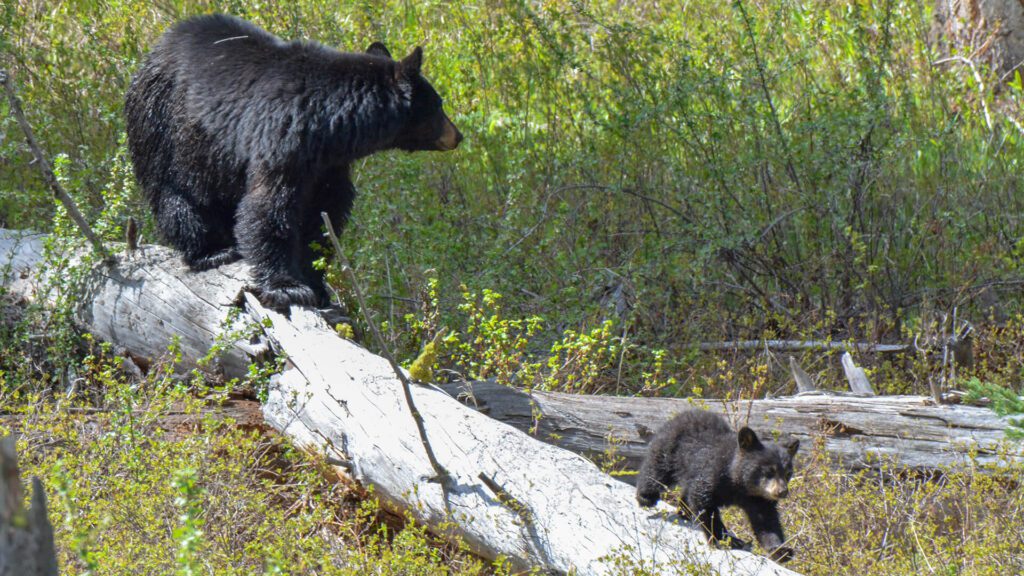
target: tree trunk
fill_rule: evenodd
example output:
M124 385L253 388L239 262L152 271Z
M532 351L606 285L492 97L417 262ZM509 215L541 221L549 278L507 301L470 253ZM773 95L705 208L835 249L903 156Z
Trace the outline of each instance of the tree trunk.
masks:
M1019 0L937 0L935 6L935 21L937 30L950 47L959 50L963 57L970 61L983 60L990 63L1005 77L1024 62L1024 4Z
M419 432L398 380L386 360L338 336L314 311L293 307L289 318L265 309L246 294L243 314L264 323L264 333L276 349L287 355L289 366L274 382L264 409L265 420L301 447L326 457L328 462L375 491L385 503L408 512L441 535L458 534L479 554L488 558L507 557L517 569L537 566L554 573L603 574L614 570L617 555L634 561L654 573L675 573L681 563L706 567L719 574L794 574L761 556L708 546L701 531L669 517L672 511L662 502L658 511L639 508L632 488L608 476L583 457L542 442L463 405L435 386L413 386L412 395L433 451L447 475L439 482L425 455ZM202 273L188 273L172 251L150 246L145 256L96 268L90 279L90 298L82 302L78 316L84 327L140 356L160 356L173 334L181 339L181 352L193 361L205 354L228 314L225 306L238 301L248 275L244 262ZM11 261L13 275L6 275L3 282L11 292L26 297L39 297L40 236L14 243L11 234L0 234L0 266ZM237 343L221 369L232 376L253 347L247 341Z

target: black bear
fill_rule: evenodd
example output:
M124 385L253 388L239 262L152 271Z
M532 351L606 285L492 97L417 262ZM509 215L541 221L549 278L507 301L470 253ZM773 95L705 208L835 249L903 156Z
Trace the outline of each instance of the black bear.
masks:
M456 148L463 137L444 112L441 98L421 73L422 49L418 47L402 60L396 62L382 43L374 42L365 53L343 53L311 41L285 41L241 19L225 15L206 15L179 22L162 36L132 80L126 98L127 135L135 173L154 212L156 224L165 239L182 252L186 262L195 270L212 268L244 257L249 260L262 301L280 309L290 304L323 305L329 300L320 274L313 269L310 242L320 237L323 210L339 228L349 216L356 192L350 179L350 163L380 150L450 150Z
M761 442L754 431L744 426L737 434L720 415L692 408L679 414L660 428L652 440L638 476L637 500L644 507L654 506L661 498L664 491L677 486L680 490L680 514L698 523L714 541L723 541L730 536L734 548L748 548L748 544L729 533L722 522L720 508L732 505L738 506L745 511L760 545L776 560L784 562L792 558L794 551L782 545L785 541L776 502L788 495L788 483L793 473L793 459L799 447L799 440L793 439L785 443Z

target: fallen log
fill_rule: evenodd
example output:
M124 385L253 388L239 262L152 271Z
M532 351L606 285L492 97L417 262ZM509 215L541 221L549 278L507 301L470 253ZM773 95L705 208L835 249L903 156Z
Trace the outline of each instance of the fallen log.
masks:
M435 386L416 386L411 390L433 452L448 477L443 491L420 442L417 427L402 395L400 383L387 361L336 335L314 312L292 308L290 319L264 309L249 296L248 306L258 317L272 320L266 332L275 346L287 353L292 366L273 385L263 411L268 422L301 446L325 455L365 485L372 485L383 500L413 512L422 522L435 526L455 517L454 529L474 550L487 557L503 556L513 559L517 570L537 565L559 572L599 575L612 569L614 555L621 554L660 571L682 561L711 567L722 574L776 574L791 573L760 557L707 547L698 531L668 522L636 504L633 489L611 478L586 459L536 439L467 408Z
M663 502L655 512L638 507L631 487L608 476L583 457L543 442L466 407L435 386L415 386L412 393L433 450L446 475L437 479L427 459L399 381L386 360L338 336L315 312L293 307L289 318L261 307L251 296L246 295L243 314L260 322L269 341L289 358L289 366L274 382L263 410L267 422L293 441L374 490L386 504L405 510L441 535L458 534L484 558L506 557L516 568L540 567L544 571L585 575L610 572L623 558L653 573L676 573L681 565L704 567L717 574L794 574L762 556L708 546L701 530L666 519L672 511ZM176 253L150 246L136 260L97 265L89 276L88 293L81 301L77 317L85 328L141 357L158 357L176 335L182 355L193 361L205 355L218 334L224 330L230 304L239 302L249 273L244 262L201 273L185 272ZM7 231L0 235L0 265L6 290L24 298L44 298L45 271L39 269L42 237L17 238ZM242 339L232 345L220 368L230 377L259 346Z
M170 344L176 340L182 361L180 371L191 370L208 352L219 336L241 325L229 323L229 313L248 281L248 267L240 262L193 275L174 251L157 246L146 246L129 255L121 255L111 264L99 264L88 279L77 310L78 324L102 340L113 343L144 363L166 356ZM53 300L49 288L52 275L64 272L45 269L44 250L45 235L0 229L0 285L15 296L31 302L38 299ZM266 349L262 343L240 339L231 343L203 369L211 375L232 378L244 376L253 356Z
M751 426L754 430L792 435L810 446L819 443L838 464L849 469L875 468L884 460L902 468L925 471L965 464L986 466L1011 461L1024 462L1024 446L1007 443L1005 432L1007 421L986 408L961 405L938 405L928 396L881 396L867 397L811 393L782 398L745 401L595 396L536 391L529 393L492 382L443 384L445 391L492 417L570 451L598 458L610 455L620 459L619 467L628 471L638 469L650 437L659 426L677 412L696 405L721 413L738 424Z
M701 352L728 351L771 350L777 352L788 352L812 350L833 350L856 351L862 353L894 353L908 351L910 346L903 344L896 344L811 340L742 340L738 341L714 342L703 342L696 345Z

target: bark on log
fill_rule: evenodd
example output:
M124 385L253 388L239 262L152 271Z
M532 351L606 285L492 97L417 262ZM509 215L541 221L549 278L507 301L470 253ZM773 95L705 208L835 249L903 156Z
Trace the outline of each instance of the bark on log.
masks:
M636 505L633 488L606 475L585 458L540 441L462 405L437 387L417 386L412 392L435 454L450 477L447 502L436 483L400 385L387 361L340 337L314 312L293 307L289 318L264 309L247 294L246 311L255 318L272 320L264 334L289 357L290 367L277 378L264 409L265 420L299 445L327 457L327 461L374 490L384 501L407 511L438 532L459 534L480 554L489 558L505 556L518 568L538 566L546 571L584 575L611 572L616 553L635 560L653 573L675 573L680 564L704 566L719 574L794 574L759 555L710 547L699 529L666 518L672 512L664 502L656 512ZM114 342L143 357L160 355L174 334L181 339L181 351L193 360L205 354L227 314L226 305L237 301L248 276L244 262L202 273L185 272L176 253L150 246L143 257L97 268L91 278L90 295L83 298L79 318L95 335ZM14 244L10 233L0 236L0 266L13 261L14 276L5 275L4 284L15 293L31 298L39 284L39 236ZM242 342L232 351L234 360L222 364L228 376L244 361L251 346Z
M530 394L491 382L442 385L447 392L493 417L524 431L535 430L536 437L577 453L595 456L612 452L623 459L625 469L638 469L648 441L658 427L676 413L695 404L723 414L740 424L747 424L759 432L775 431L797 437L808 447L819 440L840 465L850 469L876 468L883 457L899 467L921 471L962 464L987 465L1012 460L1024 463L1024 446L1007 443L1005 435L1006 421L986 408L958 405L937 405L927 396L897 396L863 397L817 393L774 399L728 402L712 400L594 396L535 391Z
M768 349L777 352L789 352L811 350L835 350L856 351L860 353L895 353L909 350L909 346L904 344L867 343L862 342L852 343L840 341L808 340L742 340L738 341L714 342L705 342L698 344L698 349L705 352L718 351L755 351Z

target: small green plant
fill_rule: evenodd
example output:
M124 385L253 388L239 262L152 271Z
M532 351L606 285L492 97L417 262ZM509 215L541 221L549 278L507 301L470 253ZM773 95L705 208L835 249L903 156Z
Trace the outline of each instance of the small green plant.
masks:
M547 390L557 390L576 393L596 393L602 391L607 380L614 378L611 371L619 357L620 342L617 335L613 333L614 322L606 320L598 327L588 331L565 330L561 339L552 345L546 364L547 370L540 387Z
M522 319L509 319L504 316L501 304L502 295L492 290L484 290L478 295L463 287L463 300L458 309L468 318L463 336L454 332L444 339L445 348L452 350L452 361L472 379L494 378L507 383L518 382L531 383L534 375L539 368L538 364L529 360L528 347L530 340L541 328L542 320L538 315Z

